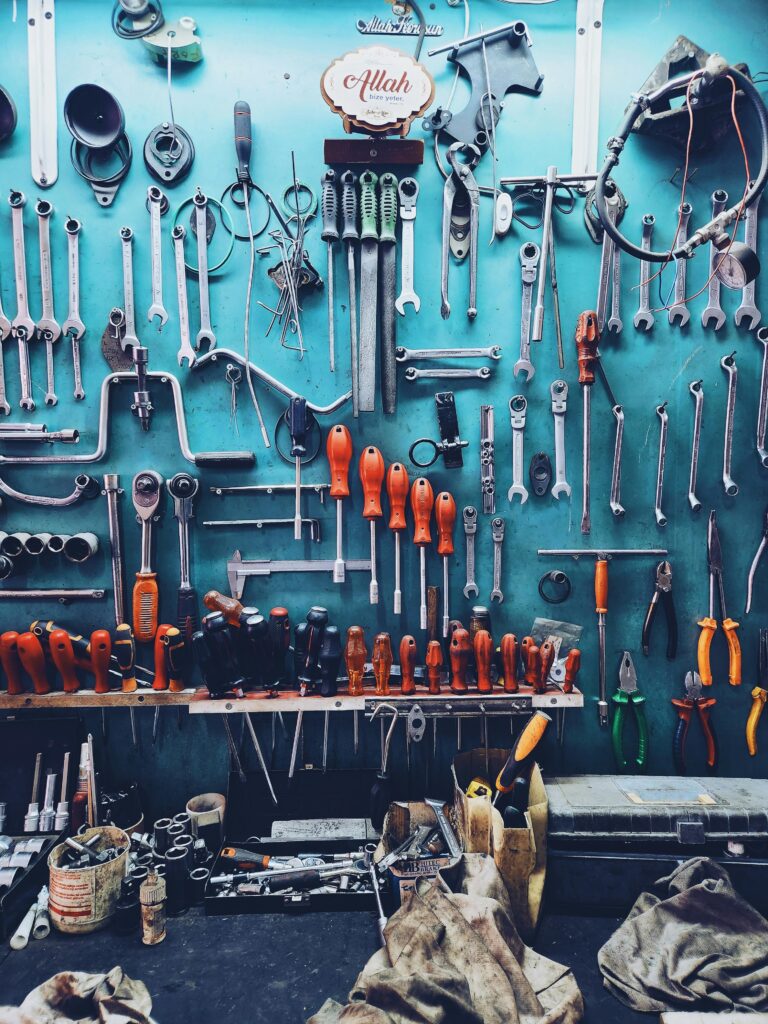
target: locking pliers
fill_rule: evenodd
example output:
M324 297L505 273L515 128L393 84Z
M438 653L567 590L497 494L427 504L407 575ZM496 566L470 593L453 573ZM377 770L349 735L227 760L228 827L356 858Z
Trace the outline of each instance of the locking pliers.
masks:
M674 606L672 590L672 570L669 561L665 561L659 563L656 568L655 588L645 618L642 631L642 648L645 655L649 655L650 637L653 622L660 601L663 606L667 625L667 643L666 656L670 661L676 657L678 635L676 615Z

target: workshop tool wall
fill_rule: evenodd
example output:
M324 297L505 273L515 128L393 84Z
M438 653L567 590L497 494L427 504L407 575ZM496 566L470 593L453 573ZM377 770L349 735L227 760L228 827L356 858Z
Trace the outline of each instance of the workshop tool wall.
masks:
M415 227L416 285L422 308L397 320L398 344L410 347L499 344L504 352L487 381L406 381L400 370L397 413L353 416L350 405L320 420L324 450L302 475L305 482L328 480L324 433L335 422L345 422L353 436L352 495L344 509L346 557L368 557L369 533L363 510L356 460L367 442L379 446L387 464L406 460L416 437L438 437L433 394L445 383L455 391L461 435L469 440L462 469L446 470L440 460L427 473L435 491L451 490L459 510L450 569L452 615L467 621L471 603L464 598L464 543L460 509L480 505L480 404L496 409L496 509L506 522L501 604L492 604L491 516L480 514L476 541L479 602L491 606L495 633L527 634L534 616L558 617L583 626L581 687L586 706L566 713L562 745L551 728L541 757L546 772L614 771L610 734L598 726L594 559L538 558L538 547L668 548L679 627L678 658L667 661L664 622L657 622L648 658L641 653L640 636L658 558L622 558L611 561L607 635L608 691L617 687L622 650L631 650L650 725L649 772L672 774L673 696L682 696L685 673L696 666L697 620L708 613L707 515L717 509L729 614L742 623L743 685L729 687L724 636L718 629L712 651L721 774L768 776L768 737L750 759L743 735L757 673L758 630L768 614L763 565L749 616L743 617L748 568L761 536L768 470L759 465L754 442L762 350L754 334L733 324L740 293L723 290L726 324L716 334L699 326L706 293L691 302L691 322L681 330L659 312L649 333L633 328L639 263L623 258L623 332L600 343L605 370L625 414L621 519L608 506L615 423L599 380L593 394L592 533L581 536L581 400L573 336L578 314L595 306L600 250L585 233L580 199L571 215L554 215L566 369L558 370L550 300L543 342L534 346L535 377L528 385L512 376L518 353L521 292L519 248L541 234L516 222L509 235L490 244L492 202L481 198L477 319L466 318L467 267L451 267L452 316L440 319L441 179L427 138ZM84 402L72 400L72 367L66 338L56 343L57 406L45 407L45 346L32 343L35 412L19 411L16 346L5 344L5 372L14 419L80 430L80 451L95 448L100 385L107 371L99 345L111 307L122 304L120 227L132 227L138 336L149 350L151 367L180 377L192 450L253 449L254 469L191 468L178 451L170 391L154 383L152 430L141 432L124 389L112 404L107 455L90 472L116 472L126 492L120 503L128 584L140 562L140 533L130 500L130 479L149 466L167 479L180 470L193 471L202 485L192 531L192 569L197 591L227 590L226 559L238 548L246 558L335 557L335 502L311 508L322 520L322 540L295 542L289 530L207 530L204 519L293 515L292 496L222 498L211 493L212 485L292 480L292 469L263 444L244 380L233 412L226 357L193 372L177 365L178 319L170 230L175 211L197 186L217 198L234 176L232 104L245 99L253 109L253 179L278 198L291 182L291 153L299 179L320 193L324 140L344 133L320 94L319 79L332 58L372 40L357 33L357 21L392 14L379 0L273 3L168 1L169 14L197 19L204 61L173 69L174 115L193 137L197 156L190 177L168 192L170 211L161 221L167 323L161 330L146 318L151 299L150 228L141 142L169 110L164 68L151 62L139 43L121 41L110 29L108 3L71 0L57 8L60 180L44 194L30 180L25 5L3 4L0 31L5 56L0 79L17 101L20 126L0 151L0 270L5 310L14 309L9 189L26 192L27 265L34 316L41 296L34 205L41 194L55 206L51 226L57 312L67 307L66 216L81 219L80 254ZM764 0L746 0L728 12L713 0L636 4L605 0L599 159L628 101L678 34L760 72L768 47ZM509 94L496 133L499 175L543 174L548 164L570 168L575 25L573 0L514 8L488 0L471 0L472 31L525 17L544 86L540 96ZM218 717L162 715L158 744L150 741L152 711L138 711L141 747L131 747L127 710L107 712L109 762L115 779L139 777L160 807L194 791L224 787L229 757ZM327 606L332 622L391 632L394 647L410 632L425 646L419 626L418 565L409 514L403 550L403 615L392 615L393 535L383 525L378 532L380 602L369 606L367 573L349 573L343 587L324 574L284 575L247 582L244 599L264 610L283 603L298 622L312 603ZM102 539L98 553L82 566L50 560L4 586L104 586L105 600L71 605L0 601L0 628L22 629L32 617L56 617L81 633L112 622L106 501L102 498L69 508L43 509L4 500L0 523L3 531L94 532ZM252 317L251 355L258 364L321 406L350 389L345 256L336 246L336 372L329 373L325 292L308 294L303 302L304 359L264 334L272 314L257 305ZM72 88L84 81L102 84L122 101L134 164L111 207L102 210L70 164L60 106ZM680 193L682 155L658 141L634 137L616 176L629 201L622 230L639 243L643 214L655 214L657 248L672 242ZM524 467L537 450L555 454L549 384L562 375L570 387L566 424L567 472L573 495L508 503L512 461L509 399L523 393L528 401ZM695 224L708 221L713 188L740 196L744 177L742 156L731 133L715 152L694 154L687 190ZM249 246L237 241L232 258L211 280L212 318L219 346L241 351ZM377 766L380 730L362 725L360 755L352 754L350 714L332 718L329 767ZM172 614L178 582L177 528L168 495L155 539L162 605ZM725 497L720 474L728 381L719 360L733 351L740 370L731 468L739 494ZM3 469L2 477L18 489L49 494L69 493L78 466ZM694 407L688 384L702 379L705 395L698 493L704 508L693 514L686 500ZM660 403L670 416L664 492L665 529L653 518ZM553 568L565 569L574 584L571 598L553 610L536 592L540 575ZM438 0L424 8L427 21L445 26L441 43L462 37L463 8ZM455 72L442 55L431 58L421 57L436 79L436 102L446 102ZM436 766L446 789L456 730L441 722ZM323 715L305 715L305 761L319 761ZM255 298L271 307L278 293L266 274L272 253L256 262ZM285 407L284 398L254 383L270 433ZM320 217L311 222L306 245L313 263L326 276ZM709 264L704 249L688 268L688 295L705 283ZM663 305L675 275L670 267L651 287L651 306ZM389 762L402 781L404 756L400 729ZM692 729L688 761L703 764L701 737ZM429 582L441 582L441 562L433 548L428 557ZM476 172L482 185L492 184L492 159L486 155ZM508 724L493 722L492 745L508 742ZM757 279L757 306L768 303L764 272ZM279 736L277 765L285 767L291 749ZM256 725L268 746L269 715L258 715ZM99 712L84 712L100 745ZM196 324L198 291L192 278L187 287ZM210 258L223 252L225 233L217 231ZM390 42L412 53L412 36ZM464 747L474 735L480 723L465 726ZM466 84L460 80L455 107L460 107ZM418 119L410 136L424 134Z

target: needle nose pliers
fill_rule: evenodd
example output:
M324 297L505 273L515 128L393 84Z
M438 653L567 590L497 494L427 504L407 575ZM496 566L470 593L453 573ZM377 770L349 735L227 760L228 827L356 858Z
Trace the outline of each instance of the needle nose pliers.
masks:
M757 752L757 729L761 715L768 699L768 629L761 629L759 636L759 684L754 687L751 692L752 704L748 717L746 727L746 741L749 754L753 757Z
M673 740L673 758L676 770L682 775L687 774L686 765L686 741L693 712L695 707L706 743L706 760L707 770L713 773L717 770L718 760L718 751L716 738L710 716L710 710L717 703L713 697L702 698L702 681L698 673L689 671L685 678L686 698L672 698L672 704L677 708L678 720Z
M677 650L678 633L676 616L672 592L672 570L669 561L659 562L656 568L655 588L646 615L642 631L642 648L645 655L649 655L650 640L652 627L659 603L663 605L667 626L667 640L666 657L670 660L674 660Z
M646 767L648 747L648 727L644 709L645 697L638 691L636 671L629 651L624 651L619 672L619 686L612 698L615 708L612 725L612 742L614 754L618 768L624 771L630 769L644 771ZM637 754L631 762L624 754L624 727L627 708L631 706L633 710L637 729Z
M701 628L697 650L698 672L701 684L705 686L712 686L712 675L710 661L710 649L713 636L718 627L714 616L714 595L716 582L722 619L721 623L729 647L729 683L733 686L741 685L741 651L737 632L739 623L727 616L723 580L723 561L715 511L711 510L709 517L707 540L707 549L709 572L709 616L701 619L698 624Z

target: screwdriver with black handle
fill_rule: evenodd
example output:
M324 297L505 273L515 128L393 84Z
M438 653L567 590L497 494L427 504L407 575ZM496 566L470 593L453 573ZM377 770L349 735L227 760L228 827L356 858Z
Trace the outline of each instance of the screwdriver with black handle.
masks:
M321 239L327 243L327 292L328 314L329 364L330 372L335 371L335 344L334 315L335 300L334 293L334 243L339 241L337 175L333 169L329 169L323 174L321 200L322 224Z
M492 801L495 806L500 795L513 794L510 806L515 809L509 813L505 808L504 817L506 827L518 827L524 823L524 813L526 809L530 772L533 766L535 752L551 721L550 717L542 711L536 711L528 721L515 742L511 752L498 774L495 783L496 792Z
M301 486L301 468L302 460L307 456L306 439L309 432L314 423L314 417L308 406L305 398L296 396L291 399L285 414L285 419L291 438L290 454L295 464L295 498L294 521L294 539L302 540Z
M199 489L199 481L186 472L181 472L174 475L166 484L174 505L174 516L178 523L180 558L180 579L177 595L177 625L184 638L188 640L199 627L197 592L191 583L190 566L190 545L189 522L194 516L194 499Z

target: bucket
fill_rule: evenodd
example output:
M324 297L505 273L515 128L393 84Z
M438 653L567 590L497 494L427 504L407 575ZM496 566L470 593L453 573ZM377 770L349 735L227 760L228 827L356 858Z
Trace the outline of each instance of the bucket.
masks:
M64 870L59 866L67 849L65 844L58 845L51 852L48 859L50 873L49 888L49 907L51 920L55 928L61 932L73 934L86 934L104 927L113 915L120 892L121 881L126 872L126 865L130 842L128 835L121 829L111 826L90 828L79 838L84 842L96 834L100 838L94 845L94 850L98 852L114 846L120 850L117 857L104 863L82 868Z
M194 835L205 840L208 848L217 852L223 841L223 828L226 806L226 799L222 794L214 793L206 793L191 798L186 805L186 810L191 819L192 831Z

